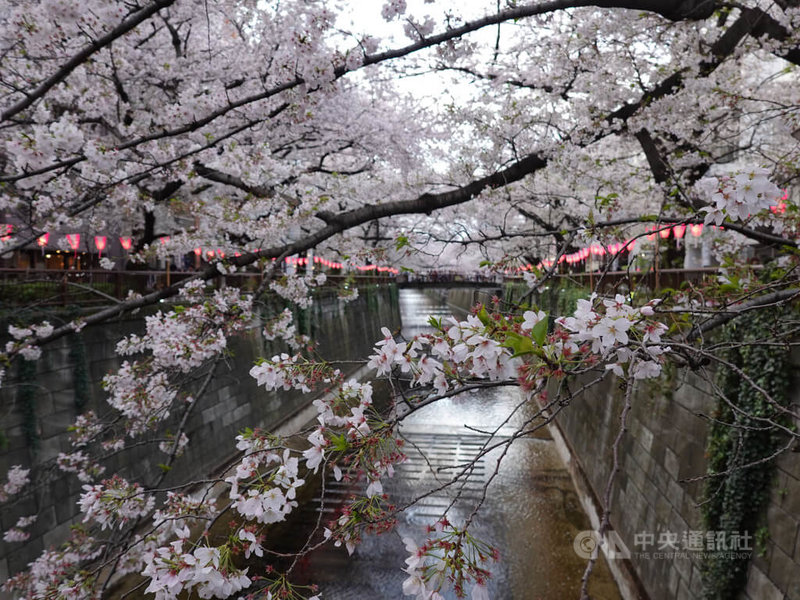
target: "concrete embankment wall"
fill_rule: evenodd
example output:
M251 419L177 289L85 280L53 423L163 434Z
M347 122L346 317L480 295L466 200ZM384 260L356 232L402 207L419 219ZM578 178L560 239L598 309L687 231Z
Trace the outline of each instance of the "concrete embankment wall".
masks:
M0 393L0 427L5 441L0 451L0 473L5 474L10 465L41 465L70 450L66 431L80 411L92 409L103 412L104 393L99 384L105 374L115 371L123 361L115 355L115 344L127 334L144 332L142 314L123 320L83 329L79 334L63 338L46 347L41 359L21 369L15 364ZM256 359L285 351L285 347L263 340L261 323L258 319L247 334L231 341L231 356L217 366L207 391L196 399L185 430L191 441L184 455L178 459L163 485L180 484L216 471L236 454L234 436L245 427L273 428L290 418L310 402L309 396L291 392L266 393L248 374ZM347 373L368 355L383 326L395 329L401 325L396 287L387 285L362 288L358 299L350 303L341 302L333 292L319 292L312 307L296 315L300 331L318 341L318 354L329 361L343 361L336 366ZM54 471L41 474L42 485L35 496L3 508L0 520L3 530L13 526L21 515L39 514L30 539L24 543L6 543L0 539L0 583L27 565L45 549L63 540L76 520L81 484L76 478ZM110 463L107 472L154 481L166 456L152 446L131 451ZM273 316L281 309L277 302L264 310L263 318ZM55 324L67 315L51 314L43 316ZM7 331L8 322L0 323L0 331ZM172 410L177 419L180 408Z
M708 386L691 373L680 371L671 377L654 382L636 384L627 430L621 446L620 467L612 496L610 521L631 554L630 563L649 597L654 600L703 598L700 553L691 551L698 543L708 552L709 537L703 526L699 504L703 499L703 481L685 482L706 473L708 421L700 415L714 415L716 401L704 391ZM769 502L758 531L745 532L750 537L734 544L733 550L752 552L746 587L741 598L751 600L799 600L800 594L800 453L787 451L777 459ZM612 445L619 428L619 417L623 404L623 395L615 378L573 399L556 420L568 448L571 470L590 487L592 497L587 502L602 498L613 462ZM800 389L796 377L793 389Z
M699 599L704 596L699 554L684 551L686 542L699 533L707 543L700 512L704 482L685 482L707 472L706 452L709 430L707 416L714 414L715 400L707 391L709 386L692 373L680 370L655 382L638 382L621 448L618 473L611 501L611 524L631 554L629 562L611 566L621 577L620 585L629 598L672 599ZM777 458L769 501L758 532L749 532L752 551L746 588L738 600L800 600L800 445ZM619 429L619 419L624 399L617 379L611 377L571 401L557 417L554 432L588 513L598 512L613 463L612 446ZM792 385L794 406L800 402L800 360L793 360ZM466 308L474 299L464 297L464 290L453 290L448 301Z

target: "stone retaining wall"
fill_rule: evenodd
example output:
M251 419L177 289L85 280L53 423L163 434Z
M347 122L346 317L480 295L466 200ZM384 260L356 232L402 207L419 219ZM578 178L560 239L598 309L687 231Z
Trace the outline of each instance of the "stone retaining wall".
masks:
M125 335L143 332L143 319L139 315L131 319L85 328L79 335L60 339L47 347L31 374L22 373L25 385L34 387L33 403L25 403L20 393L20 374L15 364L0 393L0 429L7 440L0 452L0 471L4 476L9 466L43 464L69 448L66 431L77 415L76 391L84 379L88 385L87 408L100 408L104 397L100 382L105 374L116 370L121 362L114 351L117 342ZM260 324L256 321L248 334L233 341L231 357L218 366L208 391L197 400L187 424L186 434L197 443L190 443L184 455L177 460L164 485L187 481L219 469L236 454L234 436L244 427L275 427L309 404L310 397L291 392L267 393L247 374L257 357L270 357L284 348L263 341ZM392 329L401 326L396 286L384 285L360 289L360 297L350 304L338 300L334 292L320 292L312 308L298 314L300 332L309 334L319 342L318 351L323 358L336 361L358 361L368 356L384 325ZM81 484L74 476L49 475L37 496L19 504L3 507L0 521L3 531L14 525L20 516L36 513L38 518L30 539L24 543L6 543L0 539L0 582L23 568L43 550L63 540L76 520ZM143 450L127 453L124 460L108 467L107 475L116 472L125 477L157 475L164 453ZM358 366L354 363L340 367L344 371L353 370ZM7 331L7 323L0 323L0 331ZM56 323L58 314L45 317ZM85 377L76 366L85 368Z
M612 499L611 523L631 554L631 563L650 599L655 600L703 598L699 554L685 551L685 541L697 532L704 534L698 503L702 500L703 482L683 482L706 472L707 421L699 415L711 415L714 409L714 398L704 391L704 385L694 374L681 372L670 381L657 383L641 383L636 389L620 459L620 468ZM788 452L778 458L768 509L762 519L762 533L769 533L757 542L755 532L749 532L753 557L749 566L747 586L742 598L749 600L800 600L800 452ZM603 496L612 462L611 446L618 429L623 398L614 378L575 399L557 418L557 423L570 449L571 459L590 483L595 499ZM676 539L677 551L666 543ZM793 389L800 389L797 379Z

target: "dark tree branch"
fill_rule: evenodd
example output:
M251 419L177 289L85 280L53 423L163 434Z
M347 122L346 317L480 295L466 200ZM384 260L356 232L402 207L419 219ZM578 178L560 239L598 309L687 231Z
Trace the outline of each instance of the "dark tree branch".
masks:
M237 188L253 196L260 198L268 198L274 196L274 189L270 186L252 186L245 183L240 178L206 166L199 162L195 162L194 165L196 174L205 179Z
M672 172L667 162L664 158L656 142L651 135L646 129L641 129L634 134L641 146L656 183L664 183L668 181L672 178Z
M543 229L554 238L558 245L564 244L565 238L560 229L555 227L536 214L517 206L515 209L521 215L530 220Z
M793 301L800 296L800 289L794 288L789 288L764 295L739 305L726 308L722 308L715 312L715 316L692 328L684 338L690 343L697 338L697 337L725 324L733 319L746 314L751 311L767 306L784 304Z

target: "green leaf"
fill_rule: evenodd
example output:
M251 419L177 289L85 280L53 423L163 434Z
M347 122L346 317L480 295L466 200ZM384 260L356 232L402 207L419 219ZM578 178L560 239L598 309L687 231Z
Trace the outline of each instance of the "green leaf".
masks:
M484 306L480 310L477 315L482 324L486 326L490 325L492 321L487 312Z
M538 346L543 346L545 342L548 328L548 319L544 318L535 325L531 331L531 336Z
M156 466L164 472L169 472L172 468L172 467L163 463L160 463Z
M332 436L331 439L333 450L343 452L348 449L348 444L346 436L343 434L338 436Z
M532 341L529 337L518 334L514 332L510 332L507 336L505 342L502 346L512 350L513 354L512 358L515 357L532 353L535 349Z

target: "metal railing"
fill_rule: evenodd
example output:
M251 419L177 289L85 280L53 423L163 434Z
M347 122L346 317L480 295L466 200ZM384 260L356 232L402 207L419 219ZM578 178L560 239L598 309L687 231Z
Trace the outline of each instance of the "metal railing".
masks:
M174 271L134 270L118 271L96 270L42 270L1 268L0 273L0 307L27 305L34 306L73 305L90 306L123 300L131 293L146 294L197 275L192 271ZM665 269L645 272L629 271L559 274L554 276L555 280L605 292L620 290L678 288L685 282L696 282L718 275L717 268L689 269ZM440 286L455 285L502 285L509 282L523 282L521 277L489 278L481 274L469 275L446 273L432 273L397 277L383 274L347 276L341 275L329 275L325 287L335 287L349 279L357 286L380 283L427 284ZM218 286L233 286L248 290L255 290L263 280L261 273L241 272L216 278L208 283Z
M146 294L198 275L193 271L175 271L133 270L119 271L97 270L57 270L0 268L0 307L19 306L56 306L75 305L86 306L107 304L123 300L131 293ZM212 285L237 287L247 290L255 290L263 280L261 273L240 272L235 274L221 275L207 282ZM395 279L387 274L350 276L356 286L390 282ZM328 275L327 287L337 286L349 278L341 275Z

